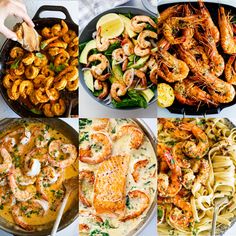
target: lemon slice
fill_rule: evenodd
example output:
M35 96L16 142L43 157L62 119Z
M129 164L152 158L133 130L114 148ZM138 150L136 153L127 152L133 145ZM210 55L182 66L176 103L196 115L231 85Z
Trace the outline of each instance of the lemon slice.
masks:
M158 98L157 103L159 106L163 108L171 106L174 103L175 97L173 88L169 85L165 83L160 83L159 85L158 83L157 90Z
M110 39L115 38L119 36L123 33L124 29L124 23L121 19L118 14L113 13L109 13L101 17L98 21L96 27L98 31L99 26L100 28L101 26L101 35L102 37Z

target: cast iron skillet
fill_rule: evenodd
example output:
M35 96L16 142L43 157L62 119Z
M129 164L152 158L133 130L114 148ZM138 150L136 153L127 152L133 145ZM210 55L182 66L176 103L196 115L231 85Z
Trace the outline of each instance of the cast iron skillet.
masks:
M135 15L138 15L157 16L153 13L151 13L141 9L133 7L127 6L120 6L122 7L117 7L113 9L108 10L98 15L87 24L87 25L82 31L79 38L80 44L92 40L92 35L96 30L96 25L98 21L102 16L107 14L110 13L124 14L125 13L131 13ZM98 98L94 96L90 90L88 88L85 83L83 74L81 66L79 72L80 83L89 95L99 103L107 107L113 108L114 109L118 109L118 108L113 107L113 105L111 104L107 105L105 101ZM119 108L119 109L120 110L129 110L142 109L138 107L128 107L126 108ZM155 96L152 100L148 105L153 104L156 100L157 94L155 91Z
M212 114L216 114L220 113L220 111L235 104L236 104L236 96L233 101L229 103L225 104L220 104L217 108L215 107L209 107L206 105L202 106L198 109L195 107L185 105L178 103L180 102L175 101L173 105L167 108L171 113L187 115L201 115ZM225 7L226 11L231 11L231 15L236 15L236 9L235 7L224 4L205 2L205 4L209 11L215 24L218 26L218 8L221 6ZM172 3L170 4L165 4L158 6L158 12L160 13L169 7L170 7L177 4L178 3ZM226 63L228 60L229 56L223 53L221 46L219 46L218 49L220 54L224 57ZM191 2L192 6L197 8L199 7L197 2ZM223 75L221 78L224 78L224 72ZM182 3L188 3L188 1L184 2Z
M10 52L12 48L16 46L20 46L20 44L8 39L4 44L1 49L0 66L0 91L4 99L10 108L21 117L45 117L43 114L39 115L32 112L22 105L17 101L13 101L8 97L7 92L3 84L3 78L5 74L6 68L6 63L9 59ZM57 18L40 18L40 14L45 11L58 11L64 13L66 18L64 20L67 24L69 28L74 31L78 34L78 25L74 23L68 11L65 7L61 6L53 6L45 5L40 7L33 18L33 22L35 23L35 29L38 31L42 30L45 27L50 27L56 24L60 23L61 19ZM73 97L78 98L78 91L71 92L67 91L66 92L62 91L62 97L68 98L68 94L70 98ZM78 105L72 111L72 115L78 115ZM66 104L67 110L68 108L70 104ZM63 114L67 114L67 111Z
M0 132L15 126L25 121L36 122L41 122L49 125L56 130L60 132L66 137L77 147L78 147L78 134L76 130L74 129L69 125L63 121L59 119L32 118L28 119L26 118L22 118L24 119L6 119L0 120ZM54 221L52 224L43 225L41 225L36 229L39 231L29 232L25 231L16 225L7 221L0 217L0 229L15 235L16 236L33 236L31 235L37 236L41 236L50 235L53 225ZM73 222L78 216L78 201L75 201L72 207L66 212L64 214L61 221L58 231L62 230L63 229Z

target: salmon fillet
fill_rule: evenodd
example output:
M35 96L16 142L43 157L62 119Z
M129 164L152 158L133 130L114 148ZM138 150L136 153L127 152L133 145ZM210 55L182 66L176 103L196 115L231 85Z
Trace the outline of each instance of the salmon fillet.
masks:
M98 214L106 213L111 214L122 215L124 212L126 200L126 181L129 165L130 157L126 155L120 155L116 156L113 156L109 159L104 161L100 164L96 173L94 188L94 195L93 204L95 209Z

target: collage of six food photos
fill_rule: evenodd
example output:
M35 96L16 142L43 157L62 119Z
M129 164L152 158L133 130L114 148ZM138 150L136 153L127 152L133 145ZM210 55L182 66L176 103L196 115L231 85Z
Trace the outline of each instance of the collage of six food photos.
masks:
M0 0L0 142L0 235L69 236L152 236L184 235L188 236L223 235L227 236L236 235L235 219L236 215L236 111L236 89L236 2L231 0L31 0Z

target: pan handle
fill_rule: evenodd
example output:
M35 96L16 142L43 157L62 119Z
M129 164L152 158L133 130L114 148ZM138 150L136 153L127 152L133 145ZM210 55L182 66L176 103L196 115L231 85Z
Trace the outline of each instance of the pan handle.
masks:
M41 19L40 14L45 11L58 11L64 13L66 17L65 20L70 21L68 22L73 22L73 21L67 9L63 6L58 6L48 5L44 5L40 7L33 18L33 20L40 19Z

